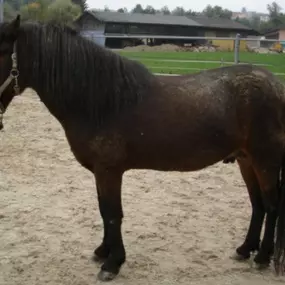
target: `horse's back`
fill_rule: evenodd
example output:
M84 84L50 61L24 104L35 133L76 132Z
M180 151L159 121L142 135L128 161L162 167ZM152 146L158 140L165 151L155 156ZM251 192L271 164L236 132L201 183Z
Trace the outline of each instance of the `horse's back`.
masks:
M184 76L170 77L156 77L152 82L147 95L142 94L144 98L141 102L123 112L113 121L109 123L102 134L95 137L91 144L97 160L102 160L103 164L114 163L115 159L117 164L123 164L125 168L148 168L160 170L169 170L188 171L200 169L217 162L238 151L245 145L252 118L261 125L268 120L268 115L277 105L268 104L279 91L274 89L267 72L249 65L243 66L227 67ZM266 104L257 105L255 100L261 96L266 97ZM262 92L268 94L263 96Z
M229 154L237 147L240 135L235 114L235 107L233 103L232 95L226 84L218 80L208 80L206 83L203 76L193 77L182 76L180 77L158 77L151 90L146 100L142 102L131 112L127 112L122 118L122 124L119 120L117 124L123 128L123 136L127 139L128 151L131 158L135 158L131 164L146 167L142 161L145 160L145 164L149 163L153 159L153 168L159 169L160 167L164 169L170 168L178 170L198 169L222 159Z
M160 162L164 159L163 167L167 167L167 160L171 166L180 164L187 169L198 169L222 159L232 153L239 150L246 141L253 117L256 123L262 124L269 120L274 124L280 119L274 113L271 120L261 112L271 114L279 108L278 104L283 88L271 73L261 68L250 65L240 65L211 70L185 76L165 77L160 76L146 100L140 104L128 119L129 123L127 130L124 135L129 141L130 149L137 154L132 157L153 157L154 161ZM256 104L256 100L260 100L260 104ZM150 162L149 158L145 159Z

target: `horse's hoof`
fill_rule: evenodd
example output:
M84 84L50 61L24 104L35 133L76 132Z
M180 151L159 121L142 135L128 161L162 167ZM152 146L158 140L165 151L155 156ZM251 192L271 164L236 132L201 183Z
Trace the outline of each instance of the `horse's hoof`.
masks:
M263 255L259 253L255 256L255 257L253 261L254 261L253 265L255 269L259 270L263 270L269 267L270 265L270 257Z
M98 278L100 281L107 282L113 280L117 275L117 274L110 272L102 270L98 273Z
M246 261L251 257L249 256L242 255L236 252L230 257L232 260L239 261Z
M253 262L253 265L252 265L254 269L261 271L266 269L269 268L270 264L271 263L264 263L260 264L255 262Z

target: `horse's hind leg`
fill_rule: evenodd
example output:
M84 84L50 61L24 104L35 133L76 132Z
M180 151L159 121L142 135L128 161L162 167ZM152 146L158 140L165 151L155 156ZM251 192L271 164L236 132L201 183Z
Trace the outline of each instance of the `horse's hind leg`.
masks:
M277 154L272 152L268 154L272 156L266 161L256 161L254 164L254 169L257 176L262 193L263 200L267 217L266 218L265 229L263 239L261 243L260 249L258 253L254 259L255 262L263 267L269 265L271 257L274 251L274 238L276 222L278 213L277 214L278 206L278 193L279 175L281 164L282 157L281 153L275 157L275 161L271 159ZM264 160L264 154L263 157Z
M259 265L261 268L270 264L270 260L272 255L273 255L274 249L274 236L277 217L277 210L269 210L268 209L266 218L265 229L263 239L261 243L260 249L254 259L255 263Z
M103 258L104 262L98 275L98 278L102 281L108 281L113 279L119 272L121 266L125 261L125 251L121 231L121 227L123 216L121 197L122 173L117 170L101 170L95 172L96 181L99 205L100 212L103 219L104 229L104 236L102 244L93 252L98 260Z
M249 161L245 160L238 160L239 165L242 176L246 184L248 191L252 207L252 214L250 223L247 235L244 242L241 246L236 249L237 254L236 259L240 260L244 259L248 259L253 251L257 251L259 249L260 237L262 227L265 214L265 210L262 198L261 193L260 187L254 170Z
M276 158L276 163L270 162L270 160L263 162L259 161L254 163L254 167L245 160L240 160L238 161L242 175L247 186L252 206L252 216L248 232L244 243L236 250L237 254L237 259L245 259L249 258L252 251L258 250L258 252L254 259L255 263L261 267L268 266L274 249L274 233L277 216L277 206L278 184L280 164L279 158ZM259 247L261 230L265 214L266 212L266 219L264 235L261 243Z

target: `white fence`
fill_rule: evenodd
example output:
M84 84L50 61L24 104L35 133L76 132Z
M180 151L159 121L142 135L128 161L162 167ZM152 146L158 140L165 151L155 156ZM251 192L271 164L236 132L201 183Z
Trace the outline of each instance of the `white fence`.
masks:
M240 61L241 50L244 50L245 45L249 50L261 53L272 53L276 51L270 49L274 44L278 43L279 47L283 46L283 50L285 50L285 41L280 41L276 39L264 39L264 37L248 37L244 38L237 34L236 37L195 37L158 35L131 35L127 34L123 35L113 34L106 34L100 33L102 34L84 35L99 44L104 45L102 44L107 38L126 39L138 39L142 40L149 39L160 39L177 40L181 39L190 40L203 40L203 42L212 42L213 44L217 42L227 41L231 41L231 49L233 56L230 61L237 65ZM274 73L278 75L285 76L285 65L283 63L284 68L282 68L282 62L284 63L285 59L285 52L281 56L284 60L279 61L279 59L273 63L255 63L258 65L271 66L271 67L275 64L280 62L280 64ZM219 63L222 65L226 63L222 58ZM211 62L206 60L203 62ZM167 61L166 59L160 61Z
M157 39L180 40L206 40L204 41L222 40L224 41L229 40L234 41L235 45L234 50L234 62L237 64L239 61L239 55L240 45L241 41L245 41L249 48L269 48L274 43L279 41L276 39L265 39L262 37L249 37L243 38L238 34L234 37L198 37L178 36L156 35L136 35L124 34L126 35L120 34L121 35L115 34L95 34L89 35L84 35L102 45L105 44L105 40L108 38L127 39ZM285 40L280 42L285 50Z

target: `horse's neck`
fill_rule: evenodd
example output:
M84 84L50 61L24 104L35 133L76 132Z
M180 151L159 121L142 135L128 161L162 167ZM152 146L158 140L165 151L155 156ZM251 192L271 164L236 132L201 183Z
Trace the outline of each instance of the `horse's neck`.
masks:
M146 70L130 61L120 61L118 57L103 52L99 47L92 45L89 41L77 40L76 38L68 39L65 45L63 43L64 38L54 42L50 40L49 34L42 34L38 31L27 35L28 40L19 45L21 62L21 73L23 73L27 87L34 89L48 109L60 122L71 122L78 125L86 125L87 122L95 128L99 128L100 125L111 116L118 114L122 109L127 107L131 104L136 105L148 91L152 77ZM110 64L114 65L113 70L110 70ZM112 82L111 86L108 85Z
M54 79L46 73L50 71L45 70L41 65L43 58L39 58L40 54L33 51L33 47L29 47L29 46L21 48L20 44L18 53L19 63L19 69L20 73L19 77L21 87L33 89L50 112L54 116L61 122L65 119L64 113L64 104L60 104L56 99L57 94L61 93L61 87L60 83L55 84L50 82ZM53 85L51 89L50 83ZM55 69L59 67L54 66Z
M34 90L35 91L42 102L53 116L62 124L65 119L64 113L61 106L54 100L56 95L56 87L52 90L47 90L45 85L41 83L44 77L44 73L40 68L38 71L28 68L29 72L25 75L25 78L24 87L30 88ZM23 72L21 72L20 77L22 73Z

